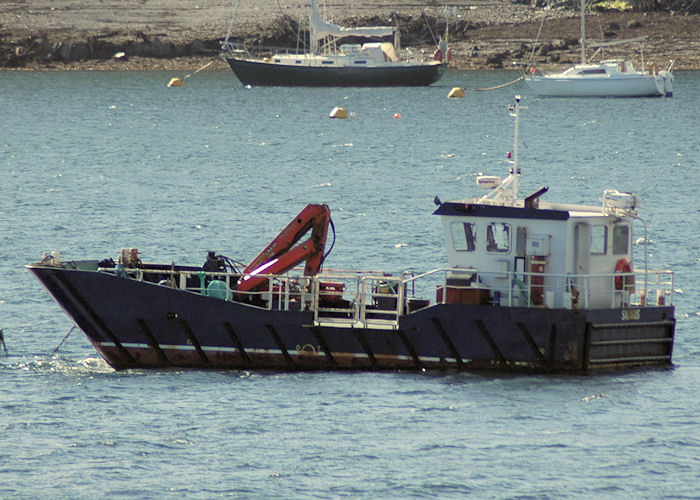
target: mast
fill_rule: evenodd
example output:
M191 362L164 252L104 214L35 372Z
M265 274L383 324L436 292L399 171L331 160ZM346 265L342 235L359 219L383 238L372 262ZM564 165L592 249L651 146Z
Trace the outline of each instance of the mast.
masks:
M514 138L513 157L511 175L513 176L512 185L512 193L513 199L517 199L519 188L519 183L520 169L518 160L519 146L519 128L520 108L521 110L520 101L521 99L519 95L515 95L515 101L514 112L509 113L515 118L514 131Z
M586 64L586 42L585 19L585 0L581 0L581 7L580 5L581 13L581 59L581 64Z
M516 206L516 202L518 198L520 169L519 162L519 119L521 109L528 109L520 104L521 99L520 95L515 95L515 103L508 106L509 115L515 118L514 133L514 144L512 152L508 152L506 162L511 165L508 176L501 180L500 177L481 176L477 177L477 185L482 187L491 189L487 194L479 198L479 202L486 202L486 200L491 200L496 201L505 206ZM495 179L499 184L495 186L492 184Z

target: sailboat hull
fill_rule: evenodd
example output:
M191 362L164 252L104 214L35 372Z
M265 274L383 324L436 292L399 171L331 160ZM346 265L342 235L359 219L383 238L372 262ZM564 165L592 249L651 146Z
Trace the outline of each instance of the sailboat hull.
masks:
M623 77L615 77L608 75L602 78L583 78L548 76L533 76L525 79L526 84L537 96L582 97L658 97L672 95L672 87L665 80L664 75L631 75Z
M368 67L350 66L319 66L278 64L232 57L225 58L233 71L242 84L254 86L336 86L340 87L367 86L428 86L439 80L445 72L446 63L423 63L419 64L403 63L389 63L382 65Z

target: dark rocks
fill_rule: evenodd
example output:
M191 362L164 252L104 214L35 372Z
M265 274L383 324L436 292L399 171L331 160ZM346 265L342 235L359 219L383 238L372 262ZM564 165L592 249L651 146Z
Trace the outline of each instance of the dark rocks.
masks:
M504 68L504 61L510 57L510 53L507 51L501 53L497 53L490 55L486 58L486 64L494 68Z
M567 50L569 49L569 45L572 45L569 41L561 39L555 39L551 41L551 46L553 50ZM577 43L577 42L573 44L574 45L578 44Z
M163 2L178 16L166 19L160 11L143 9L144 0L120 0L118 7L99 0L80 1L81 9L55 8L54 0L9 0L0 3L0 68L113 69L197 69L219 53L219 45L228 25L228 6L224 17L219 2L209 2L206 7L185 2L176 6L169 0L148 0L148 6L153 2ZM510 68L513 61L523 62L533 57L540 64L578 62L579 40L578 0L550 0L547 6L536 11L528 7L534 0L520 0L521 5L499 0L495 2L459 5L446 16L444 10L430 10L423 1L412 5L392 4L388 7L356 9L332 20L344 26L397 25L401 28L402 46L427 56L432 52L433 39L444 33L445 22L449 20L450 42L454 54L452 70L495 68ZM617 12L613 14L598 14L602 30L594 29L590 34L598 39L602 31L608 32L608 37L630 38L642 35L653 41L653 52L658 61L674 57L678 69L694 69L700 65L697 31L698 17L649 13ZM244 42L255 55L297 45L297 33L308 42L307 7L299 5L285 10L289 15L281 15L275 0L257 0L248 11L249 21L235 25L230 41ZM34 16L32 22L19 26L15 20L26 13L27 5L45 5L47 16ZM540 37L539 28L544 10L548 16ZM114 59L114 53L124 52L129 61ZM643 0L652 3L681 1L677 0ZM688 12L677 8L677 15ZM227 68L222 60L219 69Z
M0 67L23 67L33 63L44 64L52 61L69 62L92 60L114 60L127 61L129 56L138 56L148 58L166 58L211 55L217 53L219 48L219 40L195 40L185 44L177 44L163 41L159 38L152 38L142 34L134 39L127 39L117 42L108 41L103 37L93 37L84 41L68 41L52 44L45 35L38 39L33 37L23 40L15 40L9 43L0 44ZM122 58L114 58L116 53L124 53Z

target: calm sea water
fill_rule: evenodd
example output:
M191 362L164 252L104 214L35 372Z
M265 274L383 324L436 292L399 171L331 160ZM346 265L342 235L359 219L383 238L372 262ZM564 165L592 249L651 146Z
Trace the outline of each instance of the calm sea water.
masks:
M185 88L165 88L173 73L51 72L0 72L0 237L0 327L4 330L8 354L0 353L0 498L462 498L698 498L700 494L700 227L698 117L700 113L700 72L678 73L673 99L535 99L520 84L491 92L468 92L465 100L446 99L452 86L489 87L515 78L507 72L450 74L436 87L413 89L243 89L229 72L200 73L185 82ZM474 179L479 172L503 176L505 152L512 149L512 119L505 108L520 91L528 108L521 118L523 194L550 185L546 199L597 204L604 188L640 193L649 230L650 268L674 268L678 320L673 369L567 377L421 373L287 373L110 370L78 330L70 333L72 323L22 266L52 249L70 259L115 257L120 247L138 247L144 259L200 264L210 249L247 262L308 202L324 202L331 206L338 237L326 266L394 271L426 270L446 264L439 221L431 215L435 194L444 200L477 195ZM354 119L328 120L332 107L345 106Z

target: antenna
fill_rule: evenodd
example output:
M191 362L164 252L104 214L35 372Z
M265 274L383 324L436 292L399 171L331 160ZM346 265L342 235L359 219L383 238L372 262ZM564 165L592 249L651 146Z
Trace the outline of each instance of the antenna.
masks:
M519 165L519 124L520 102L521 98L520 95L515 95L515 104L510 106L509 107L510 115L515 117L514 132L514 142L513 159L506 160L512 165L510 172L511 176L513 176L512 189L514 199L516 200L519 189L519 177L521 172Z
M514 134L513 159L507 161L512 165L510 172L511 176L513 176L512 189L514 199L517 199L519 188L519 178L521 171L519 164L519 127L520 109L527 109L527 106L520 106L521 96L519 95L515 95L515 104L509 106L510 115L515 117Z
M489 193L479 199L479 201L483 202L489 199L498 200L502 203L508 203L513 204L517 199L519 188L519 177L521 173L519 165L519 115L521 109L528 109L520 104L521 99L520 95L515 95L515 104L509 105L508 109L511 116L515 117L514 134L514 151L507 153L507 162L512 165L510 168L509 175L503 180L497 177L489 176L481 176L477 178L477 183L480 187L492 189Z
M515 117L514 130L514 138L513 153L508 152L508 158L506 161L513 166L511 166L507 180L510 180L510 186L511 195L513 200L517 199L519 190L519 178L521 171L519 164L519 126L520 110L528 107L520 105L521 97L520 95L515 95L515 104L511 104L508 108L511 116Z

